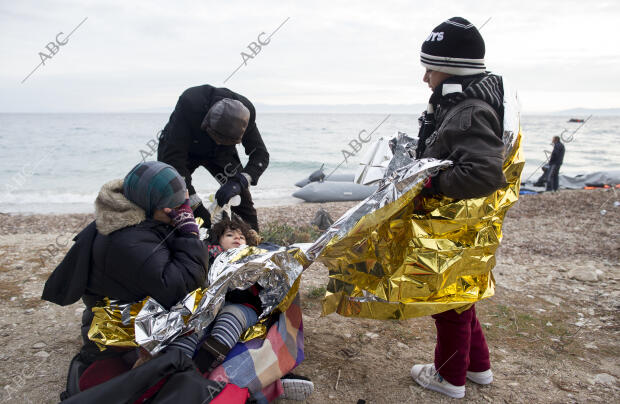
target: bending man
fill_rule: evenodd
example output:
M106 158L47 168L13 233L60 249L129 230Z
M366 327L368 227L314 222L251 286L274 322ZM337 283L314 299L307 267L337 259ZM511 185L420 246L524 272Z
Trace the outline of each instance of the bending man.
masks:
M184 177L190 196L190 202L195 215L204 219L207 226L210 226L210 215L197 194L192 182L191 176L198 166L203 166L212 174L221 186L215 195L218 205L223 206L234 196L241 195L241 204L231 209L253 228L258 231L258 224L256 212L249 189L249 185L255 185L269 163L269 155L255 122L256 114L254 106L248 99L225 88L218 88L208 85L203 85L186 89L180 97L172 114L160 137L158 152L158 160L171 165ZM245 167L242 167L235 145L240 143L243 145L249 160Z

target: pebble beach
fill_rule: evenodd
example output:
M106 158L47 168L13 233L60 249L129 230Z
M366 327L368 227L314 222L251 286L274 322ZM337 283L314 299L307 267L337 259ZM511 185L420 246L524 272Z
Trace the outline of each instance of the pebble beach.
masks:
M620 192L609 190L569 191L523 196L508 213L504 225L504 238L498 252L494 274L497 281L496 296L477 304L478 315L487 335L495 379L491 386L468 385L464 402L611 402L620 400L620 335L620 318L618 314L620 291ZM0 302L3 308L0 320L0 401L15 403L55 403L64 386L69 361L80 347L79 328L82 303L61 307L39 300L44 282L72 244L71 238L92 219L92 214L32 215L0 214ZM327 281L328 269L316 262L303 274L302 283L306 359L295 372L313 379L316 391L307 402L320 403L336 400L344 402L393 403L420 401L451 402L448 398L421 388L409 376L412 364L432 362L435 335L433 322L428 317L399 321L382 321L346 318L335 315L320 317L320 294ZM326 209L335 220L356 202L308 204L258 208L261 227L277 222L297 227L309 225L319 208Z

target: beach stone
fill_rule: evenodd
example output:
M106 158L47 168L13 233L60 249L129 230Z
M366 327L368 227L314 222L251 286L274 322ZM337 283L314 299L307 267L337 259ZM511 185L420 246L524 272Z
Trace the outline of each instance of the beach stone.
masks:
M598 281L598 276L596 272L588 268L574 268L567 273L569 278L585 282L594 282Z
M44 351L38 351L38 352L34 354L34 356L42 358L44 358L44 359L50 356L50 354L48 352Z
M584 320L583 318L579 320L574 323L575 326L580 327L584 326L586 324L586 320Z
M594 350L598 349L596 345L594 343L590 342L590 343L585 344L585 348L589 349L593 349Z
M409 346L399 341L397 343L397 347L401 348L402 349L409 349Z
M35 343L33 346L34 349L40 349L45 347L46 345L46 344L42 342L37 342L39 343Z
M601 374L596 374L594 377L594 383L598 383L603 384L610 386L612 386L616 384L617 380L615 377L609 374L605 373L599 373Z
M379 335L375 333L369 332L365 333L365 335L371 339L375 339L379 337Z
M541 298L549 303L556 305L560 305L561 302L562 304L562 300L560 297L543 295Z

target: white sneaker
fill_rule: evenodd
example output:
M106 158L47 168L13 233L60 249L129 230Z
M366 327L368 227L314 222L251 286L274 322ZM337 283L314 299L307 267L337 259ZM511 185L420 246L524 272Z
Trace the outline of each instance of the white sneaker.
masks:
M312 381L298 378L282 378L281 380L284 392L279 398L292 400L299 401L306 401L313 392L314 386Z
M486 385L490 384L493 380L493 374L492 372L489 368L488 370L481 372L475 372L467 371L466 377L473 382L478 383L476 384Z
M411 375L416 382L423 387L449 396L453 398L462 398L465 394L465 386L456 386L446 381L435 369L434 364L426 364L424 365L414 365L411 370Z

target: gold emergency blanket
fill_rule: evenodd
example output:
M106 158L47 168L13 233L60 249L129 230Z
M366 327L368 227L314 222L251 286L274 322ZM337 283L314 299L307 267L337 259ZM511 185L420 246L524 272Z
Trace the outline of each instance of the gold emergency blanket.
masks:
M429 169L427 165L437 161L411 160L407 166L408 155L401 151L399 164L395 165L393 173L387 172L376 194L349 211L328 230L327 234L310 248L310 254L329 268L329 281L323 305L323 314L337 313L344 316L380 319L403 319L429 315L453 309L460 312L475 302L493 295L495 282L491 271L495 264L495 252L502 238L502 225L506 212L518 200L521 174L524 165L517 97L505 88L504 143L504 172L508 185L486 197L462 200L430 198L419 196L426 178L447 166L439 164ZM401 136L397 143L409 151L412 147ZM400 156L395 152L391 165Z
M520 174L524 164L519 135L512 153L506 160L504 172L509 185L487 197L464 200L417 198L422 187L422 181L400 198L362 218L354 229L343 237L332 240L321 253L319 260L329 268L329 283L323 305L323 315L335 312L345 316L381 319L401 319L429 315L468 305L494 294L494 281L491 271L495 264L495 252L502 238L502 223L507 209L517 201L520 187Z

